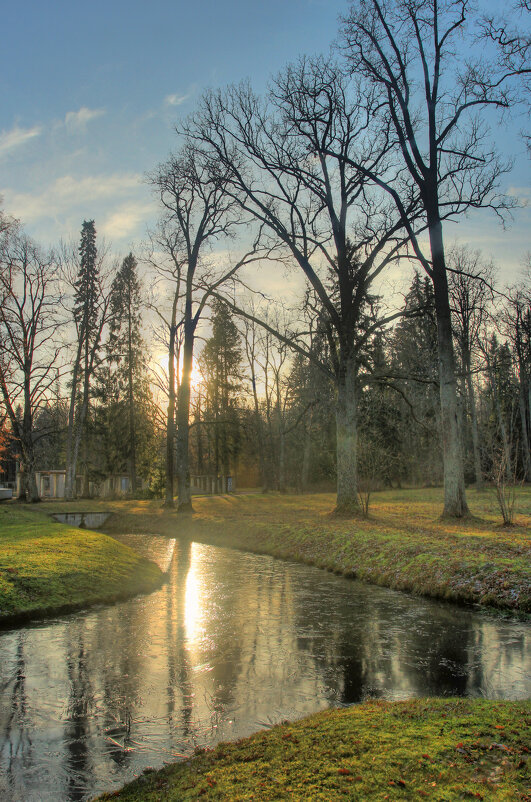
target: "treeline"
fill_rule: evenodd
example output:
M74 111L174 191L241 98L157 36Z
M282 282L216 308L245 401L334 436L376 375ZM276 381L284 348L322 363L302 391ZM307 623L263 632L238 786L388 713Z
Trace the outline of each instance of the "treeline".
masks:
M163 326L157 326L132 253L117 266L98 253L94 221L83 223L79 246L44 255L13 222L4 220L2 239L2 388L3 394L2 457L15 453L21 460L25 499L37 499L34 471L66 468L66 498L88 495L109 476L129 475L128 492L162 496L166 483L167 407L169 371L153 362L154 351L167 349ZM326 338L308 299L281 320L269 316L268 330L257 322L263 310L239 318L225 301L213 298L203 310L210 333L199 350L190 390L189 471L199 476L233 476L235 483L270 490L304 492L312 488L331 489L337 481L336 389L332 377L318 367L330 361ZM460 421L464 445L466 481L480 488L486 483L530 481L531 395L531 288L528 271L518 287L497 289L494 268L483 265L480 255L462 247L449 252L453 343L456 351ZM364 350L364 369L371 378L360 395L357 439L360 504L367 503L371 490L406 485L439 485L443 480L436 314L433 287L428 278L415 273L397 323L383 330L376 327ZM308 324L308 347L315 359L293 351L289 343L290 326L304 318ZM174 390L177 396L182 379L182 327L176 322L172 357ZM368 329L379 319L375 297ZM177 432L177 410L175 404L170 428Z
M34 502L39 499L35 470L65 470L64 497L87 496L109 476L127 473L132 491L137 488L137 475L149 477L157 460L160 437L149 374L149 355L142 333L143 304L136 260L130 253L118 267L98 252L94 221L84 221L79 246L63 247L47 254L24 234L18 222L3 217L0 244L0 329L2 337L0 360L3 460L17 458L20 463L21 498Z
M267 490L303 492L316 487L331 489L336 481L335 389L332 381L303 356L293 356L288 346L260 327L236 320L226 305L217 301L213 306L213 330L200 355L202 380L195 387L192 408L191 472L197 474L236 474L243 483ZM460 424L464 443L466 482L480 489L486 483L530 481L531 359L531 285L527 277L519 287L497 291L492 268L480 268L479 255L460 248L451 253L451 264L460 263L476 271L451 274L450 286L454 343L457 357ZM436 316L433 290L430 281L416 273L405 299L402 320L374 338L365 356L372 364L374 380L364 389L360 402L358 439L359 483L361 495L386 487L441 485L444 478L439 418L440 414ZM317 336L313 348L325 348Z

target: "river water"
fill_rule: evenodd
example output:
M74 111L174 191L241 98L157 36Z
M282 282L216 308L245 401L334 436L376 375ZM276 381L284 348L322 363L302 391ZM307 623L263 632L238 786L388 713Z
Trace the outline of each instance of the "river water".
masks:
M169 570L169 582L148 596L0 633L0 800L27 802L90 799L99 792L117 788L149 766L157 766L190 755L196 747L209 746L333 705L348 705L372 696L393 699L430 695L450 695L518 699L531 696L529 669L531 625L351 581L309 567L221 548L154 537L133 536L122 538Z

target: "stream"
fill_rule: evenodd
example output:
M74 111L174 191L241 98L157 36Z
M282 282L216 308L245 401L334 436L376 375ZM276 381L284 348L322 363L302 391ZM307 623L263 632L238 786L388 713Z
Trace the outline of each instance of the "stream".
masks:
M480 696L496 699L522 699L531 696L529 669L531 624L352 581L310 567L217 547L150 536L119 537L169 571L168 583L149 595L0 632L0 800L21 802L87 800L104 791L116 789L148 768L191 755L195 749L244 736L262 728L329 707L353 704L371 696L392 699L431 695Z

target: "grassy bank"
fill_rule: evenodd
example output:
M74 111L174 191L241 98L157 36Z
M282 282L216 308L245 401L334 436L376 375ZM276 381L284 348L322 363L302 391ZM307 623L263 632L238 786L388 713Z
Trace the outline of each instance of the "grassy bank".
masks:
M442 503L442 490L410 490L385 492L375 495L369 519L344 520L331 517L335 498L330 493L304 496L255 495L200 497L194 499L194 516L166 512L159 501L115 502L110 505L115 513L107 525L107 531L156 533L171 536L180 535L207 542L309 563L369 582L428 596L468 603L476 603L514 611L531 612L531 488L519 490L517 526L508 529L500 526L494 491L469 492L469 502L475 517L464 521L439 520Z
M531 704L477 700L416 699L396 703L373 701L349 709L327 711L288 725L279 726L233 744L223 744L184 763L174 764L160 771L146 774L117 793L104 795L101 799L120 799L126 802L179 801L203 799L246 800L331 800L347 798L358 800L416 800L425 798L435 800L530 800L528 759L531 736Z
M37 511L12 503L0 505L0 624L8 624L24 618L39 617L58 612L75 609L99 602L109 602L134 594L153 590L162 581L162 573L158 567L108 536L98 533L69 527L52 521L41 508Z

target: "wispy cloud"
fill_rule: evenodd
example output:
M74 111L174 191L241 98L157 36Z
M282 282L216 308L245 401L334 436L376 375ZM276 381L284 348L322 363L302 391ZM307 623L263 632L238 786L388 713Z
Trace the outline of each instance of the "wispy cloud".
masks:
M83 106L77 111L70 111L66 113L64 122L67 129L70 133L84 131L88 123L89 122L105 114L105 109L91 109Z
M124 204L120 207L106 219L100 227L100 231L108 238L114 241L127 238L137 233L140 225L149 219L154 216L154 203L133 202Z
M527 198L531 197L531 187L527 186L510 186L507 191L507 193L510 197L514 197L527 200Z
M190 96L190 93L184 95L174 94L167 95L164 100L165 105L170 106L179 106L185 102Z
M0 157L4 155L15 148L19 147L28 141L40 135L42 130L40 126L35 126L28 129L24 129L16 126L9 131L2 131L0 134Z
M54 181L42 193L12 193L6 188L2 192L5 198L6 206L10 212L27 223L36 221L42 218L56 217L68 213L73 209L84 208L84 213L90 215L98 203L132 194L140 188L142 175L134 173L116 173L103 176L98 175L76 178L71 175L62 176Z

